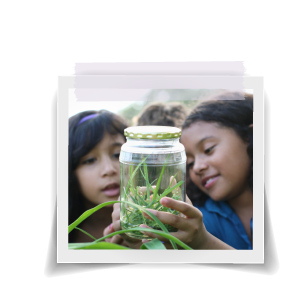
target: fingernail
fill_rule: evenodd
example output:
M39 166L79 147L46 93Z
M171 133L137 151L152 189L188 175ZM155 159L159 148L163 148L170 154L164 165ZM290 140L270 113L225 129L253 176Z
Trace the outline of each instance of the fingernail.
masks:
M113 227L113 226L112 222L109 226L109 230L113 232L115 231Z
M162 198L160 201L160 203L164 205L168 204L169 200L166 198Z
M156 216L157 215L157 211L155 210L148 209L147 211L148 211L154 215ZM148 212L143 212L143 214L146 218L151 219L151 216L146 213Z
M147 213L143 212L143 216L148 219L149 219L153 220L151 218Z

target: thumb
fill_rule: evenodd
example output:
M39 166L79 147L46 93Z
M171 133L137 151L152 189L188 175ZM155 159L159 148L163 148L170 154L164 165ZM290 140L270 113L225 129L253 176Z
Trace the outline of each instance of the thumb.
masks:
M174 187L177 183L176 179L173 175L172 177L171 175L170 180L171 187Z
M112 225L112 223L104 229L103 234L105 236L109 234L114 232L115 231Z
M191 201L186 194L186 203L193 206L192 202Z

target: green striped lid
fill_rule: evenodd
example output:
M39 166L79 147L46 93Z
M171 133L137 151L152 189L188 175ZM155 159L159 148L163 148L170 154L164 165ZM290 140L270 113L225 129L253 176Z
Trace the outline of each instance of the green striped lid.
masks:
M179 138L181 135L181 129L175 127L165 126L135 126L133 127L129 127L124 130L124 135L129 138L136 139L166 139Z

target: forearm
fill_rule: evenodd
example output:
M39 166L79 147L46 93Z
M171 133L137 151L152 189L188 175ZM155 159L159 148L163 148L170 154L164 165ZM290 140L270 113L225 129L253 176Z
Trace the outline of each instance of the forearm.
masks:
M206 237L199 249L206 250L236 250L230 246L217 238L208 232L206 230Z

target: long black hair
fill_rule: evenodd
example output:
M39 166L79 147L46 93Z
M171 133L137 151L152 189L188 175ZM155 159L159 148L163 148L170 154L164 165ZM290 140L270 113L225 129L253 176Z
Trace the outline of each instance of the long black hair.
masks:
M103 138L106 132L112 135L122 134L125 142L124 130L127 126L125 121L117 115L105 110L101 110L99 111L85 111L73 116L69 120L69 167L68 165L69 185L68 189L69 195L69 224L73 223L85 210L83 203L83 197L80 191L79 183L75 174L75 171L79 164L81 158L90 152ZM85 121L82 119L88 116L92 117ZM72 232L69 236L69 241L72 241Z
M253 191L253 127L249 125L253 124L253 96L249 94L243 95L239 94L240 98L236 98L237 94L225 93L215 97L215 100L205 101L199 104L189 115L183 125L182 131L195 123L201 121L213 123L217 123L219 126L231 128L235 131L242 140L248 143L247 152L250 159L251 165L248 177L248 182L249 186ZM186 185L187 194L195 206L202 206L209 197L199 189L192 181L189 174L189 170L187 168L187 187ZM240 100L228 100L233 99L242 99Z

